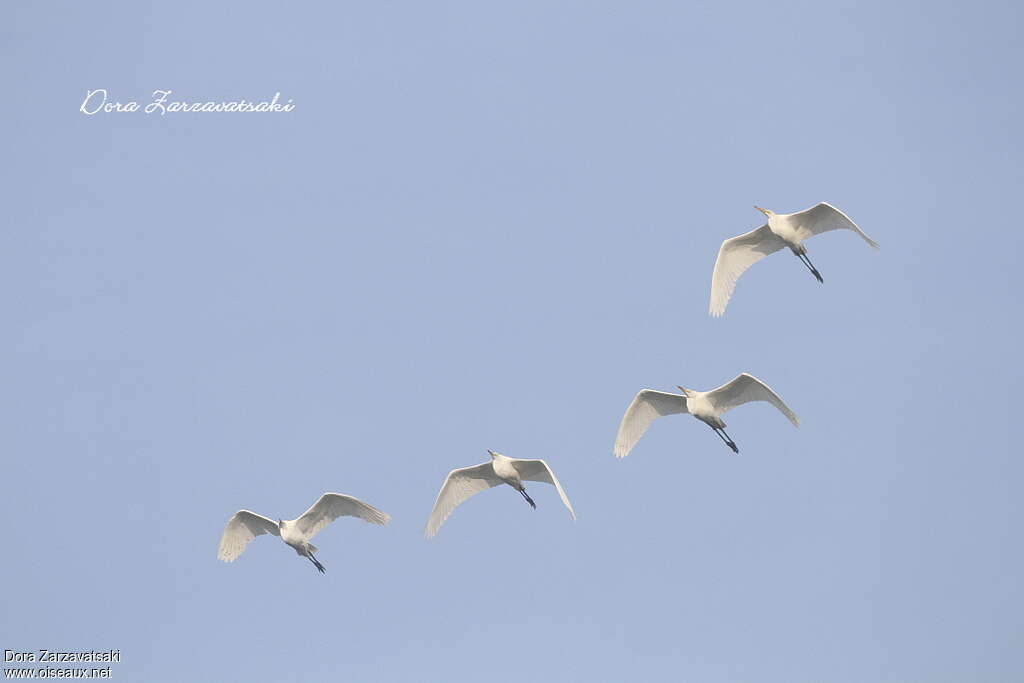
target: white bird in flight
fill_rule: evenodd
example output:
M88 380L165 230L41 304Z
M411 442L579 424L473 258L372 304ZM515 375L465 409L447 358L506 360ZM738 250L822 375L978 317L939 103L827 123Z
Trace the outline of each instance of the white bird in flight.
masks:
M710 426L734 452L739 453L738 447L725 431L726 424L719 416L740 405L755 401L766 401L772 404L788 418L795 426L799 427L799 419L773 390L758 379L747 373L743 373L721 387L705 392L678 387L684 394L680 395L646 389L639 392L625 412L620 424L614 448L615 457L626 457L656 417L679 413L688 413Z
M544 460L514 459L489 450L491 461L451 471L443 483L425 529L425 535L432 538L457 506L479 492L504 483L514 487L535 510L537 506L526 492L522 481L537 481L554 485L574 521L575 514L571 504L554 473Z
M850 219L843 212L824 202L806 210L789 214L778 214L770 210L759 207L753 207L767 215L767 223L752 231L724 241L721 246L713 272L709 311L711 315L717 317L723 315L739 277L752 265L766 256L788 246L820 283L824 281L807 256L803 241L809 238L831 230L848 229L857 233L870 245L876 249L880 246L870 238Z
M387 514L354 497L336 493L324 493L316 503L297 519L277 522L247 510L240 510L229 520L223 532L218 551L218 559L227 562L233 562L256 536L269 533L278 536L298 554L309 559L322 574L326 569L313 555L318 549L309 541L328 524L340 516L353 516L374 524L384 525L391 519Z

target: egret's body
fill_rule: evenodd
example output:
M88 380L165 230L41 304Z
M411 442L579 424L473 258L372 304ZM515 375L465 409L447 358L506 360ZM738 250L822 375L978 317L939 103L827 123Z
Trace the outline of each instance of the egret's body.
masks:
M692 390L683 390L685 395L686 403L686 411L698 419L704 422L713 428L722 429L726 426L720 415L722 411L716 410L716 406L708 396L708 392L700 392Z
M522 484L522 479L519 472L513 464L512 459L500 454L492 453L492 465L495 475L505 483L525 495L525 488ZM535 504L531 499L527 499L535 509Z
M674 414L689 413L712 428L734 452L739 453L738 447L725 431L726 424L721 418L722 414L742 404L755 401L766 401L773 405L798 427L799 419L773 390L757 378L743 372L727 384L712 390L704 392L678 387L684 394L675 394L645 389L637 394L621 420L614 449L616 457L626 457L656 417Z
M295 521L287 521L283 520L279 522L279 530L282 541L291 547L300 555L315 560L313 554L318 549L309 542L306 536L298 527Z
M573 508L554 473L545 461L511 458L489 450L491 461L469 467L452 470L446 478L440 490L425 529L425 535L432 538L458 505L477 493L504 483L516 489L535 510L536 504L526 492L523 481L535 481L553 484L574 520L575 516Z
M752 265L766 256L787 246L801 261L819 282L823 282L821 275L807 257L807 250L803 243L806 239L825 232L838 229L848 229L857 233L871 246L875 248L879 246L842 212L826 203L820 203L810 209L790 214L781 214L759 207L755 207L767 216L767 223L752 231L724 241L720 248L713 273L709 312L716 317L723 314L740 276Z
M390 516L354 497L335 493L326 493L298 519L275 521L247 510L240 510L229 520L223 532L218 551L218 559L231 563L243 552L250 541L259 535L268 534L277 535L298 554L309 559L322 574L326 568L313 556L318 549L309 541L330 522L341 516L354 516L368 522L383 525L389 521Z

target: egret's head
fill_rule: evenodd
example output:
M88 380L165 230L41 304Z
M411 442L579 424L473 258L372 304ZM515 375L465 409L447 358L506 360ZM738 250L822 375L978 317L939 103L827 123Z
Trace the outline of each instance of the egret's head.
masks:
M691 394L691 391L681 386L677 385L677 387L683 394L685 397L689 398Z
M772 211L755 205L754 208L761 212L766 216L771 217L769 216L774 215L774 212Z
M278 521L278 525L279 529L283 529L284 523L280 518Z
M487 451L492 458L492 459L498 455L497 453L489 449Z

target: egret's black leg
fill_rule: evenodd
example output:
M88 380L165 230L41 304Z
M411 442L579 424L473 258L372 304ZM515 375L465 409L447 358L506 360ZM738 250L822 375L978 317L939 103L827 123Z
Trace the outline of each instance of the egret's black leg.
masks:
M817 269L813 265L808 256L804 253L803 257L806 262L810 268L812 273L820 283L823 283L823 279L821 275Z
M721 431L725 438L727 444L734 452L738 454L739 450L737 446L733 440L728 435L723 428Z
M806 254L796 254L801 260L809 269L819 283L823 283L823 278L817 270L810 261Z
M712 427L713 431L723 440L730 449L737 453L739 452L737 447L735 443L729 438L725 435L724 430L718 429L720 428Z
M525 499L531 506L532 508L536 509L536 505L530 496L526 493L525 488L520 488L519 491Z
M314 565L320 573L325 573L325 567L310 553L307 557Z

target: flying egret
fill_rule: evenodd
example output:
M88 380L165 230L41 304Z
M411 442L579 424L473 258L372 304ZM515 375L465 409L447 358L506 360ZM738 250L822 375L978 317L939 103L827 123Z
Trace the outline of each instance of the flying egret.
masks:
M721 246L713 272L709 311L712 316L718 317L723 315L738 279L749 267L766 256L788 246L820 283L824 281L807 256L803 241L809 238L831 230L848 229L857 233L871 246L877 249L879 245L870 238L851 220L843 212L824 202L806 210L789 214L778 214L770 210L754 206L768 218L766 224L750 232L724 241Z
M476 493L504 483L516 489L535 510L536 504L525 491L522 481L537 481L554 485L574 521L575 514L571 504L554 473L544 460L514 459L489 450L491 461L468 467L452 470L447 476L441 488L425 529L425 535L429 538L434 536L456 507Z
M680 395L646 389L639 392L625 412L620 424L614 448L615 456L621 458L627 456L655 418L678 413L688 413L710 426L735 453L739 453L738 447L725 431L726 423L720 419L720 415L742 404L755 401L766 401L771 403L791 421L794 426L799 426L799 419L772 389L758 379L747 373L743 373L721 387L705 392L678 387L684 394Z
M387 514L354 497L336 493L324 493L316 503L297 519L277 522L247 510L240 510L229 520L223 532L218 551L218 559L227 562L233 562L256 536L269 533L278 536L298 554L309 559L322 574L326 568L313 556L318 549L308 541L328 524L340 516L353 516L374 524L384 525L391 519Z

